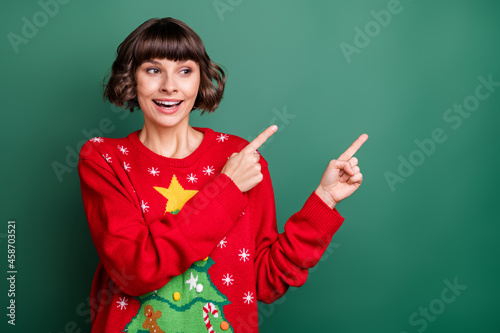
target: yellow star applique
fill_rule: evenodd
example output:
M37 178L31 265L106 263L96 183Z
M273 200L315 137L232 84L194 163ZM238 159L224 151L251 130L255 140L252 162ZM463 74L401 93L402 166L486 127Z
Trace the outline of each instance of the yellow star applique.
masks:
M178 181L176 176L173 175L171 182L168 188L160 187L154 187L154 189L164 196L167 200L166 208L165 213L169 212L173 214L177 214L182 208L187 201L195 195L199 191L195 190L186 190L182 187Z

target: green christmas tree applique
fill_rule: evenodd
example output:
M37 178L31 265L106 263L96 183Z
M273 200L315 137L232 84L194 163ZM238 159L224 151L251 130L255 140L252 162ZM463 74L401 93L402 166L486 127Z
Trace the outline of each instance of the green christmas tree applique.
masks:
M223 310L223 305L231 304L225 295L221 293L211 281L207 270L215 263L209 256L203 260L195 262L182 274L174 277L162 288L135 298L139 300L141 306L136 316L127 324L122 332L133 333L176 333L183 332L187 333L208 332L234 332L231 326L224 317Z

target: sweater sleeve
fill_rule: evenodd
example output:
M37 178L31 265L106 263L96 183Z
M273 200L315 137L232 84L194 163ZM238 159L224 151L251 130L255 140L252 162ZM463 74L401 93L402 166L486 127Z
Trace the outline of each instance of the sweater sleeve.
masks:
M332 209L313 191L305 202L302 208L290 217L285 224L283 233L278 234L277 227L274 193L267 163L261 155L260 161L262 168L263 180L251 190L250 201L256 215L254 217L257 227L255 242L256 253L254 259L254 269L256 273L257 300L269 304L280 298L288 290L289 286L300 287L306 282L308 275L308 269L314 267L318 262L329 244L335 233L343 223L344 219L339 213L336 208Z
M110 166L96 155L83 158L81 153L78 168L84 209L93 242L102 263L110 277L122 291L131 296L139 296L163 287L171 278L185 272L193 262L207 257L236 222L247 204L247 198L227 175L221 173L203 187L189 200L184 205L178 214L168 214L147 224L143 218L141 209ZM119 274L133 276L125 281Z

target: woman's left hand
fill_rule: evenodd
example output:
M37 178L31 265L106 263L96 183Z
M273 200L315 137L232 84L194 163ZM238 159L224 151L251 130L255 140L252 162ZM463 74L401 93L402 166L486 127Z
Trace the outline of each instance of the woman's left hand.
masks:
M358 159L353 156L361 146L368 138L368 134L363 134L336 160L331 160L326 169L322 177L319 185L315 192L326 203L333 209L337 203L348 197L358 189L362 182L363 177L358 166Z

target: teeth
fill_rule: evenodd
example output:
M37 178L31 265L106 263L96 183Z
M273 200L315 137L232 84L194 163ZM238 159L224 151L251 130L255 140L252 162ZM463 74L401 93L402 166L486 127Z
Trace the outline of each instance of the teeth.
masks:
M169 106L175 105L180 103L180 101L178 102L162 101L154 101L158 104L161 104Z

